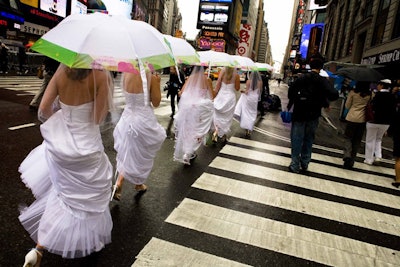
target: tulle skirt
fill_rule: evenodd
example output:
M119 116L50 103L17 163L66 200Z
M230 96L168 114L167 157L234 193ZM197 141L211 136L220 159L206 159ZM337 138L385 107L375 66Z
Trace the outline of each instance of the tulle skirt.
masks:
M187 156L192 157L194 153L204 141L205 137L210 130L213 120L213 102L209 99L201 99L193 103L186 104L180 101L179 112L175 115L174 125L175 123L175 142L174 159L175 161L184 162L184 155L187 154Z
M143 184L148 177L152 169L156 153L159 151L166 137L166 131L158 122L151 107L143 107L133 110L126 107L114 131L114 147L117 152L117 169L119 173L123 175L125 179L134 184Z
M102 143L96 143L100 135L98 127L89 123L84 126L82 123L66 125L59 111L41 126L42 135L45 141L31 152L21 164L19 169L22 180L32 191L36 199L30 206L22 209L19 219L24 228L28 231L34 241L45 247L49 252L60 255L65 258L73 258L84 257L96 251L100 251L107 244L111 242L112 219L109 210L109 200L111 192L112 166L103 150ZM78 129L85 129L81 133Z

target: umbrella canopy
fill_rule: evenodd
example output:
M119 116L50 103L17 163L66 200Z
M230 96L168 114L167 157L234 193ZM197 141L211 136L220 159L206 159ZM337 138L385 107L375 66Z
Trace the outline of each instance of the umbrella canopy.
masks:
M105 69L113 71L130 72L134 72L139 70L139 64L152 71L176 64L163 34L149 24L142 21L131 20L121 16L112 16L100 13L93 13L91 14L74 14L67 17L55 27L45 34L33 45L31 49L56 60L70 67L76 68L97 69Z
M191 65L195 63L199 63L200 59L199 55L193 47L193 46L188 43L185 39L174 37L170 35L164 35L170 46L173 54L177 63L182 64Z
M339 69L336 73L336 75L341 75L356 81L369 81L371 82L378 81L384 78L382 74L372 68L362 67L350 67L346 68L343 68Z
M257 67L254 61L251 59L250 58L238 55L232 55L232 56L238 63L237 67L243 70L257 70Z
M232 56L228 54L223 52L219 52L211 50L207 50L209 51L199 51L198 53L200 57L200 65L205 66L210 66L208 67L215 66L229 66L234 67L238 64Z
M273 67L270 65L266 63L264 63L257 62L254 64L256 64L258 71L266 71L270 72L273 71Z

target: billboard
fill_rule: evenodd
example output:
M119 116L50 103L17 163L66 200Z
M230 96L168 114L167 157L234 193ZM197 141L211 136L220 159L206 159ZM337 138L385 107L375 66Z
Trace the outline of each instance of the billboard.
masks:
M133 0L103 0L103 2L107 9L108 13L108 14L115 15L120 15L125 17L129 19L131 18L131 14L133 5Z
M86 14L87 12L87 0L72 0L71 5L71 10L70 14Z
M197 29L201 29L202 25L217 26L222 26L224 27L228 25L229 17L229 13L232 0L210 0L208 1L204 0L200 0L199 7L198 19L197 24Z
M66 17L66 11L67 1L65 0L41 0L40 3L40 9L42 10L61 17Z
M240 36L239 43L236 53L237 55L249 57L250 58L251 57L250 50L251 31L252 27L250 24L241 24L241 27L239 35Z
M321 44L322 41L324 24L322 23L318 23L314 24L306 24L303 26L303 30L301 40L300 49L301 57L305 59L309 59L310 56L315 53L319 51Z

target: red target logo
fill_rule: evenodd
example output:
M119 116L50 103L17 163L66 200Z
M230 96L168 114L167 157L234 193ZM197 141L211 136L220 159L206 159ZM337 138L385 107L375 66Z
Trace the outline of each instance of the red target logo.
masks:
M242 46L240 46L240 48L239 46L237 50L239 55L243 56L246 52L246 48Z

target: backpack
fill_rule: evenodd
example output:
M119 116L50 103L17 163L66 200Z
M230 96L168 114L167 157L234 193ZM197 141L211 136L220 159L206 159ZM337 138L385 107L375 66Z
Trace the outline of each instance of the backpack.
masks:
M279 96L274 94L271 94L267 96L266 100L261 103L264 105L264 109L270 111L280 111L281 109L281 100Z

